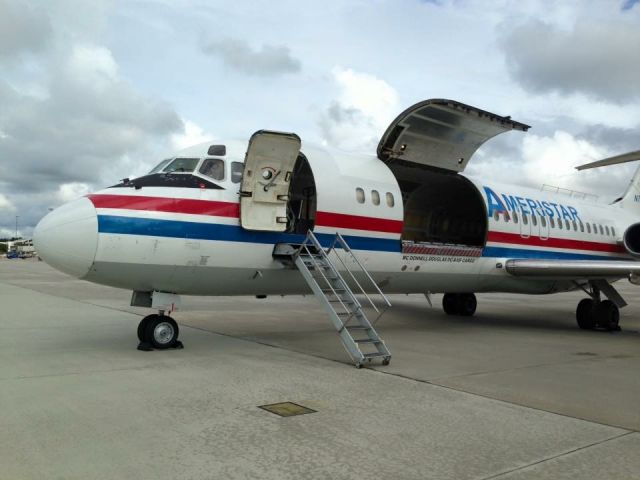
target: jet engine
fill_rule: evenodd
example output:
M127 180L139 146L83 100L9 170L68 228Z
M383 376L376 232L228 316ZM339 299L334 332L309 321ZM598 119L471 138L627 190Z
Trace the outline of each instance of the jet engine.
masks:
M632 256L640 258L640 223L635 223L628 227L623 236L623 241L625 249L629 252Z

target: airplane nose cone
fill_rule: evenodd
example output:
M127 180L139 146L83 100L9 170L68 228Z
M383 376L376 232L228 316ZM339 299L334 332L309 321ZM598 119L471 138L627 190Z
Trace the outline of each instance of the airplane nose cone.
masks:
M98 226L96 209L88 198L80 198L58 208L46 215L36 226L33 237L34 245L38 255L51 266L61 271L79 278L85 277L92 265L96 254L98 238Z

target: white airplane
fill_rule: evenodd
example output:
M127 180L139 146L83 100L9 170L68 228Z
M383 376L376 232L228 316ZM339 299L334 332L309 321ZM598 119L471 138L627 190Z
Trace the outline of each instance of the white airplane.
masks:
M627 305L611 283L626 278L640 284L640 187L640 171L634 176L624 196L609 205L556 192L497 183L461 175L473 154L486 140L508 130L528 131L529 126L452 100L431 99L412 106L397 117L381 138L376 156L340 152L305 144L293 133L258 131L246 142L196 146L161 162L148 175L121 183L69 203L49 213L35 228L34 241L40 256L53 267L81 279L133 291L131 305L151 307L160 313L144 317L137 330L141 349L180 347L178 326L168 314L179 307L180 295L286 295L316 293L358 366L379 356L386 365L392 356L363 311L371 297L356 297L355 293L423 293L444 293L443 310L450 315L473 315L477 304L474 292L545 294L582 289L588 297L579 302L576 314L580 329L617 330L620 307ZM580 167L586 168L640 159L640 151Z

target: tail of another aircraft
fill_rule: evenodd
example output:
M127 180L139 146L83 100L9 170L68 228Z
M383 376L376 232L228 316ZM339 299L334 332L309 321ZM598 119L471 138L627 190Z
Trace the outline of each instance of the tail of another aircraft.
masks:
M624 195L615 202L622 208L626 210L632 211L640 216L640 167L638 167ZM581 170L617 164L626 163L633 161L640 160L640 150L612 157L577 167L577 170Z

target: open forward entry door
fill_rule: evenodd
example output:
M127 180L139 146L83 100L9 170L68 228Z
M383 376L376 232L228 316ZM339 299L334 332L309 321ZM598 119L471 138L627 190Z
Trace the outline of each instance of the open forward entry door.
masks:
M294 166L300 152L301 140L296 134L261 130L251 135L245 159L244 173L241 188L240 211L242 227L249 230L284 232L287 227L287 206L291 179Z
M462 172L473 154L485 142L498 134L511 130L527 131L529 126L483 110L451 100L441 99L432 99L418 103L401 113L390 125L380 141L377 151L378 157L389 164L397 160L428 167L432 167L453 172Z

